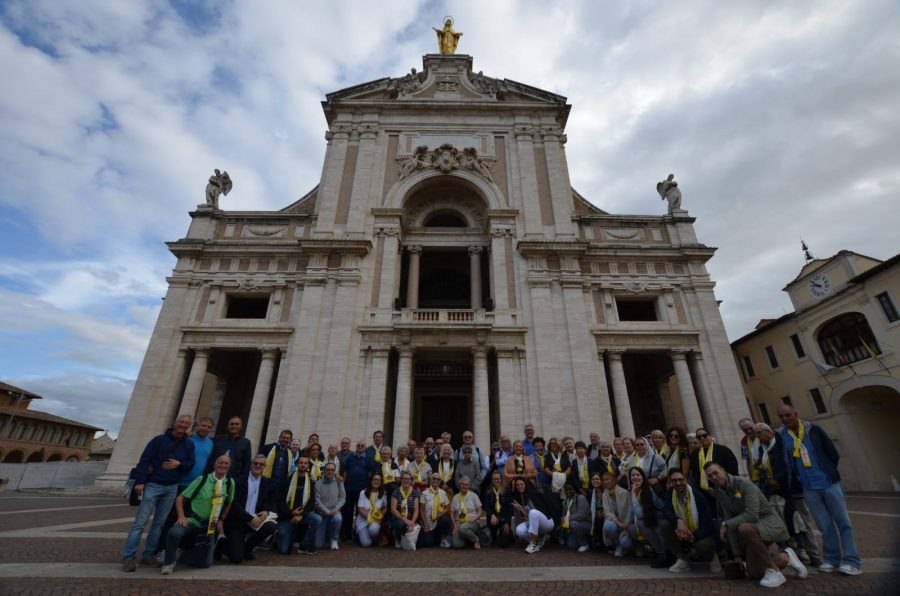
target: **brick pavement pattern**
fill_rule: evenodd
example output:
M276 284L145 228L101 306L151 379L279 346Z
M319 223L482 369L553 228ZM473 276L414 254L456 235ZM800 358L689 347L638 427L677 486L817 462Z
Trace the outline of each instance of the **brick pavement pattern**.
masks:
M646 579L583 581L566 581L562 568L558 581L486 582L466 581L466 568L514 568L550 570L556 567L581 568L594 567L633 568L639 575L648 562L635 558L620 559L597 553L578 554L553 544L536 555L526 555L521 548L490 549L481 554L471 550L450 552L437 548L408 553L388 548L363 549L346 543L339 552L325 551L314 557L284 556L258 549L256 562L244 562L245 567L335 568L339 573L353 574L352 568L392 569L405 567L459 569L459 581L409 584L405 583L305 582L300 586L282 581L227 581L165 578L147 571L134 575L110 571L110 578L0 577L0 594L190 594L218 592L233 594L283 592L296 589L311 590L319 594L358 594L375 590L386 594L413 590L416 596L428 594L454 595L493 594L527 590L529 594L759 594L761 589L752 581L729 581L718 577L660 578L648 574ZM109 564L111 570L120 557L127 523L113 521L133 515L134 509L120 506L121 500L78 497L32 498L17 493L0 496L0 563L76 563ZM865 570L865 558L895 559L900 545L900 498L849 498L849 503ZM792 596L802 594L896 594L900 585L900 560L896 572L870 573L854 578L812 572L805 582L790 578L787 585ZM53 527L87 522L92 525L68 530ZM69 535L79 530L94 533L87 539ZM14 531L32 533L26 537L3 536ZM207 572L215 576L216 567Z

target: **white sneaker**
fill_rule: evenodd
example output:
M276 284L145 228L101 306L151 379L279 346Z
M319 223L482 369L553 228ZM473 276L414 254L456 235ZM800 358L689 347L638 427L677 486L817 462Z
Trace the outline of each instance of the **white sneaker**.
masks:
M767 567L764 577L760 580L759 585L763 587L772 588L778 587L782 585L787 581L784 575L779 571Z
M788 557L788 564L795 572L798 578L805 579L808 575L808 571L795 552L792 548L788 547L783 551Z
M621 546L617 546L614 552L614 556L618 558L622 558L624 556L624 552Z
M829 573L834 572L836 568L832 565L830 563L824 562L822 564L818 566L818 571L822 573Z
M175 568L175 563L171 563L173 564L163 565L160 572L161 575L171 575L173 572Z
M337 540L332 540L330 544L330 549L334 551L336 551L339 549L339 545Z
M453 546L452 545L450 541L447 537L443 537L440 543L440 546L444 548L450 548Z
M669 567L669 572L676 573L681 573L686 571L690 571L690 565L687 560L683 559L677 559L673 565Z
M590 548L589 545L583 545L577 549L579 553L583 553L587 552Z
M549 534L544 534L539 536L537 543L539 551L544 546L549 537Z
M526 553L531 554L538 552L541 548L536 544L538 543L529 543L525 550Z
M709 567L711 573L720 574L722 573L722 567L718 555L714 554Z
M395 543L395 548L398 549L402 549L402 545L400 541L401 540L396 540Z
M156 556L156 558L160 563L164 563L165 557L165 551L160 551Z
M857 576L862 573L860 568L851 566L850 564L842 564L837 569L838 573L844 575L853 576Z

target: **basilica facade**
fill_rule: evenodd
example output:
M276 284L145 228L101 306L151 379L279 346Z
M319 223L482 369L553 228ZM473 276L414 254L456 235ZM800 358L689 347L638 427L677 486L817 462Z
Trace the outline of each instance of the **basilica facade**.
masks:
M503 433L517 438L527 422L545 436L628 436L666 426L707 427L722 441L736 448L736 420L749 412L705 264L716 250L697 241L689 213L675 205L664 216L615 215L601 210L571 188L565 150L565 127L570 108L565 97L527 85L474 72L470 55L425 55L423 71L376 80L327 95L323 107L328 125L326 153L320 183L298 201L274 212L220 210L216 200L194 210L186 237L167 244L177 260L105 480L124 478L149 438L165 429L179 412L215 418L221 433L229 416L240 415L254 446L273 440L281 429L291 429L305 441L307 433L317 431L326 443L344 436L360 438L382 428L389 442L398 443L451 431L457 442L463 429L472 429L483 450Z

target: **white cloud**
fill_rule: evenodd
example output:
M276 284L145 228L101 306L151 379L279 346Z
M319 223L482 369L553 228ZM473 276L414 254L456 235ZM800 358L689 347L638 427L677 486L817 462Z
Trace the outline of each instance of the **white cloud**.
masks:
M675 172L701 240L720 249L709 265L731 337L750 331L758 318L777 316L790 305L780 290L802 265L801 235L820 258L846 248L885 259L897 251L893 231L900 222L893 196L898 185L900 70L900 21L896 4L884 1L850 5L839 1L769 4L699 0L669 5L650 2L521 1L299 3L291 1L175 4L149 0L142 2L5 2L0 9L0 66L8 83L0 97L0 220L8 237L0 270L0 322L8 336L0 342L0 376L36 379L54 377L54 368L95 378L127 379L136 375L173 260L162 243L183 236L212 168L228 169L236 187L222 203L228 209L277 209L294 201L318 182L325 148L320 102L326 92L421 67L420 55L435 51L434 27L449 12L464 33L459 50L473 55L475 69L565 95L573 105L566 149L573 186L605 210L622 213L663 213L654 183Z

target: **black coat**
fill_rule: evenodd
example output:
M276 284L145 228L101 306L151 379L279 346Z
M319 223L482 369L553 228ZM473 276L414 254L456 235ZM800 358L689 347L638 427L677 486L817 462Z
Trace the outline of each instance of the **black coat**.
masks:
M277 496L273 496L276 500L277 512L280 520L290 520L292 516L292 510L288 507L287 498L291 484L291 477L289 476L281 488ZM308 514L314 511L315 503L315 482L310 480L310 494L309 499L301 512L304 522L307 518ZM295 510L302 501L305 484L302 478L297 478L297 487L294 500Z
M734 453L727 447L717 443L713 443L712 461L721 465L728 474L735 476L739 476L738 461ZM699 451L691 455L691 461L690 472L692 484L696 488L700 488L700 474Z
M577 458L570 462L572 473L568 481L574 483L576 492L582 494L588 494L591 489L590 484L586 490L582 488L581 475L581 470ZM601 473L606 470L605 463L598 459L592 460L586 459L589 479L593 473L597 472Z
M232 440L229 434L216 435L213 441L213 448L206 467L205 473L212 472L216 459L230 450L230 454L232 462L228 474L232 478L246 477L250 470L251 459L253 455L251 442L246 437L242 437Z
M235 478L235 490L234 497L226 522L230 523L247 524L253 517L246 510L249 487L249 473L245 475ZM268 482L267 478L261 477L260 482L259 492L255 509L255 513L258 514L264 511L272 511L274 510Z
M496 497L490 485L486 490L483 501L484 505L485 515L489 519L491 515L496 515L501 524L511 520L513 511L511 504L512 494L510 490L501 491L500 498L500 511L498 514L495 509Z

